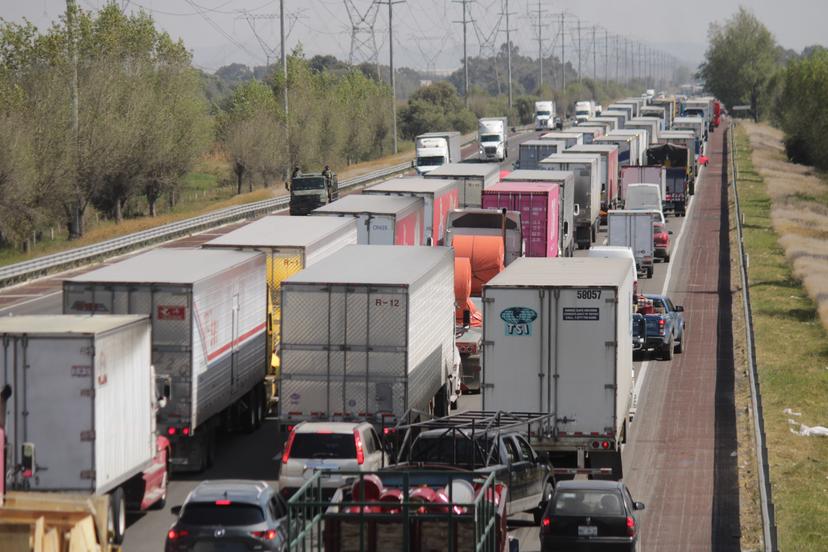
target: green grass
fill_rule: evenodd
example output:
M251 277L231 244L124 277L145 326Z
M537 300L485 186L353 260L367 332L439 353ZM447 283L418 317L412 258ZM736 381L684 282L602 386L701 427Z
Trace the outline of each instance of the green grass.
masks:
M749 275L757 354L774 501L776 509L780 551L807 551L828 550L826 523L828 519L828 437L803 437L790 432L789 417L809 426L828 425L828 335L820 322L814 303L803 290L801 282L794 277L771 223L771 203L763 178L753 169L749 140L741 128L736 135L736 158L738 166L740 200L745 222L745 242L749 259ZM801 417L783 414L785 407L802 413Z

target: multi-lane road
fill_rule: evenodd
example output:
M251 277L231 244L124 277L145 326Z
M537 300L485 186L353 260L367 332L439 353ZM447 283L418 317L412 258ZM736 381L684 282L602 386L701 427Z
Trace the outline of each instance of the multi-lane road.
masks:
M731 292L728 237L727 187L723 177L723 130L712 133L708 151L711 163L704 171L686 218L668 218L668 228L672 233L671 264L657 264L653 278L639 281L644 292L669 294L675 303L685 305L687 347L670 362L652 360L635 363L637 410L623 454L626 481L636 499L647 503L641 522L644 551L739 550L739 529L735 413L733 402L733 360L730 315ZM222 478L256 478L275 484L275 458L281 449L274 421L267 421L260 430L248 435L226 435L221 441L214 467L199 475L180 477L170 483L166 509L130 517L125 544L126 552L160 551L167 530L174 519L169 508L182 502L200 480ZM60 280L78 270L0 291L0 315L61 312ZM516 526L511 533L520 540L520 550L539 550L537 528ZM170 243L164 247L194 247L237 226L231 225ZM503 168L511 168L520 142L538 136L533 132L523 132L510 137L510 156ZM479 396L462 397L461 408L467 410L479 408ZM476 144L463 148L465 158L476 153ZM606 237L601 231L599 242Z

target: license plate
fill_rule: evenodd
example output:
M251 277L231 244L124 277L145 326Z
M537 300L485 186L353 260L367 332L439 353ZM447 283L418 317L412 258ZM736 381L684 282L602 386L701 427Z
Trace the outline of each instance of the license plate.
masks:
M597 536L597 526L578 526L578 536Z

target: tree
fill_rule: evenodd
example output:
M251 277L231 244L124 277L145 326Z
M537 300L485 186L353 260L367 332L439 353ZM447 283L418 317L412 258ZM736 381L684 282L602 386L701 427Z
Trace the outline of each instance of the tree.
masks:
M823 170L828 170L828 117L825 106L828 101L828 51L821 48L808 52L808 57L790 62L782 74L779 99L776 103L775 119L786 134L785 143L788 156L795 162L813 165Z
M463 103L454 86L447 82L438 82L418 89L410 98L408 105L399 112L402 136L412 139L422 133L431 131L452 130L467 132L474 128L476 124L474 113L464 107Z
M730 106L749 102L755 119L760 117L760 105L768 80L777 68L778 58L775 39L768 29L747 9L740 7L739 11L723 25L716 23L711 24L708 33L709 45L699 72L709 90L726 104Z

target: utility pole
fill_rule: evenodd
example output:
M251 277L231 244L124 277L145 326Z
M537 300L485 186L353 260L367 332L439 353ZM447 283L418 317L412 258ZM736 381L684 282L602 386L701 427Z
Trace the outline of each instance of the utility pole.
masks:
M540 93L543 86L543 65L542 36L543 25L542 18L544 14L541 5L541 0L538 0L537 7L537 23L536 23L538 34L538 46L539 68L538 92Z
M639 80L643 80L642 65L642 44L640 41L638 44L638 74Z
M616 56L615 79L616 83L620 83L620 50L621 52L620 43L620 36L615 34L615 46Z
M577 67L578 79L579 84L581 81L581 75L582 71L581 66L582 51L581 36L581 21L582 20L578 19L577 33L578 41L578 63Z
M597 81L597 54L596 31L596 27L594 24L592 27L592 42L593 64L593 81Z
M604 61L605 85L608 85L609 79L609 63L608 44L609 40L608 35L608 31L605 29L604 46L605 46L604 51Z
M561 14L560 38L561 46L561 80L562 84L561 89L562 93L566 86L566 80L565 47L565 14L563 11Z
M467 6L472 0L452 0L453 3L457 3L462 5L463 13L463 20L454 22L463 24L463 44L464 88L464 96L465 106L469 107L469 75L468 68L467 45L467 24L474 21L467 19Z
M510 32L511 32L510 25L510 15L512 15L509 10L509 0L505 0L505 11L499 15L506 17L506 33L507 55L508 93L508 105L510 109L513 107L512 78L511 49Z
M78 184L79 172L78 168L79 156L78 148L79 144L79 107L78 74L78 57L75 30L77 10L75 0L66 0L66 15L72 71L70 91L71 113L71 120L73 139L73 158L75 171L72 176L74 187L77 188ZM82 222L79 201L77 198L72 213L72 220L70 224L70 239L80 237L82 233Z
M406 0L375 0L379 4L388 4L389 53L390 85L391 83L392 95L391 101L392 107L392 120L393 142L393 148L394 154L398 153L397 119L396 106L396 87L395 78L393 41L393 5L404 2Z

